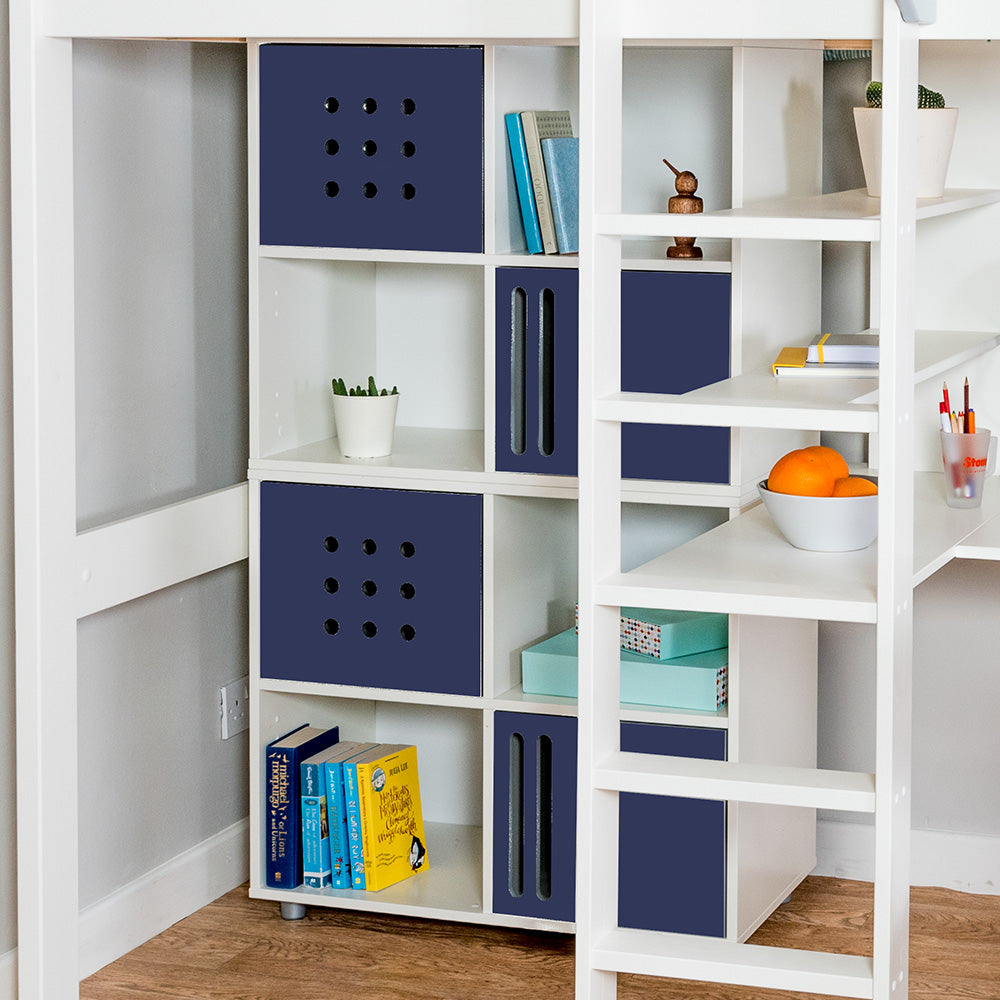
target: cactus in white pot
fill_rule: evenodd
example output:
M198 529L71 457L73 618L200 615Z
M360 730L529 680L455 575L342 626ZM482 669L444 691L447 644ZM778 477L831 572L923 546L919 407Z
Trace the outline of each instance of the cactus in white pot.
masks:
M391 455L399 393L397 387L378 389L374 376L369 376L367 386L349 387L342 377L332 379L334 414L341 453L345 458L373 458Z
M942 198L957 121L958 109L946 107L943 95L923 85L917 85L917 108L916 192L918 198ZM869 196L878 197L881 192L881 137L882 85L880 81L872 81L866 88L866 106L853 108L860 152Z

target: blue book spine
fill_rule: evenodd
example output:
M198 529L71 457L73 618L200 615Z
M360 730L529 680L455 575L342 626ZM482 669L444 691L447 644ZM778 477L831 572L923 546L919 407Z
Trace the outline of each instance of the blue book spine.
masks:
M360 802L357 778L357 762L347 761L343 765L345 808L348 833L348 844L351 884L351 888L364 890L366 886L364 863L364 847L362 839L360 815Z
M305 761L301 766L301 804L303 884L313 888L322 888L331 884L328 813L326 786L326 770L322 762Z
M579 212L579 137L553 137L540 140L546 172L559 253L576 253L579 248L578 226Z
M266 801L265 805L266 857L266 885L271 888L288 889L298 887L302 882L302 838L300 824L301 801L300 786L300 764L304 760L339 741L339 727L334 727L297 746L285 747L267 745L265 764Z
M348 840L348 831L345 804L342 762L328 762L326 766L326 778L329 830L329 846L331 870L331 884L334 888L347 889L351 888L351 879Z
M543 252L543 247L536 204L532 186L529 164L520 113L506 113L505 121L512 164L528 252L534 254Z

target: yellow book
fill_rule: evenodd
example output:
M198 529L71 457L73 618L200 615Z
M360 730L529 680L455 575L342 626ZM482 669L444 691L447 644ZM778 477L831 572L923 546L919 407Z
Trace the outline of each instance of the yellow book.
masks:
M358 759L356 764L362 839L364 856L365 888L378 891L428 868L426 841L422 816L416 747L411 745L382 745Z

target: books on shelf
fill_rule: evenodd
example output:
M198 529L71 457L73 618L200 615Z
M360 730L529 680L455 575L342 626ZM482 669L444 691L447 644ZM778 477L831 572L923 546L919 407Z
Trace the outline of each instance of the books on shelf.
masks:
M337 884L342 875L343 864L341 842L337 823L343 812L342 805L338 808L335 783L328 782L328 774L340 775L335 771L336 763L366 748L369 744L341 741L302 762L300 770L303 885L312 888L322 888Z
M542 144L545 139L574 137L569 110L541 111L519 111L520 131L504 116L508 123L508 138L516 182L519 172L524 173L520 144L523 140L523 156L527 161L527 176L534 205L534 215L521 195L521 182L517 183L529 252L537 252L533 247L534 220L537 220L541 251L547 254L555 254L560 252L555 226L550 190ZM567 192L567 184L563 182L563 191Z
M547 179L557 245L559 254L576 253L579 249L578 227L579 207L579 138L572 136L559 136L542 139L541 143Z
M303 874L302 863L300 768L302 761L339 742L339 727L326 729L303 725L267 745L265 752L265 785L266 789L265 812L265 881L269 888L293 888L301 884Z
M820 363L808 361L808 347L784 347L772 364L773 376L787 378L877 378L879 369L878 363L852 363L828 362Z
M333 888L348 889L352 887L351 877L349 835L344 788L344 761L363 753L377 745L371 742L351 742L342 753L332 755L325 761L327 795L330 829L331 884Z
M543 249L537 209L533 192L531 176L520 113L512 112L504 115L513 172L527 248L530 254L542 253Z
M828 333L818 335L808 344L807 355L807 363L822 365L830 363L835 364L877 364L879 360L879 340L877 331L870 329L859 333L839 334Z
M420 795L416 746L401 744L381 744L344 762L344 786L349 829L351 833L351 878L354 889L380 890L428 869L427 852Z

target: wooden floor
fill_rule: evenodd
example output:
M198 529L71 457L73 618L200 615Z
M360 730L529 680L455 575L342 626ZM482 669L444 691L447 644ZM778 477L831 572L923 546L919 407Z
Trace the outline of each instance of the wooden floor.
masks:
M356 1000L573 1000L573 939L569 936L490 929L470 925L370 916L313 907L302 921L282 921L277 904L249 899L245 887L231 892L81 983L80 1000ZM935 888L913 888L911 896L911 1000L1000 1000L1000 896L976 896ZM754 943L871 955L872 890L869 883L810 877L753 937ZM622 976L619 983L620 1000L806 1000L807 995Z

